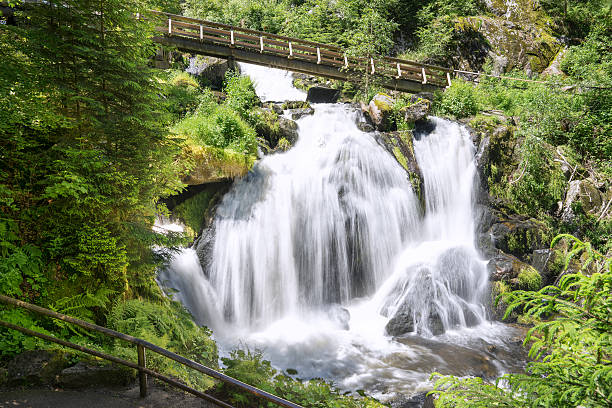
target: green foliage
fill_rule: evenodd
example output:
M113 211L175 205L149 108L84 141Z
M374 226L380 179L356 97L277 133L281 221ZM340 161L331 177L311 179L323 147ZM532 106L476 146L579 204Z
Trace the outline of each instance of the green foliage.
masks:
M226 77L225 91L228 96L223 104L219 105L210 91L206 91L201 95L198 108L175 125L173 129L175 133L185 136L200 145L214 147L222 149L229 149L240 154L252 155L256 153L257 145L255 129L249 123L256 123L257 117L252 112L252 108L260 102L256 95L251 81L248 77L236 75L230 72Z
M559 235L552 242L552 247L563 238L571 242L565 265L566 269L572 259L584 254L584 260L581 271L564 275L557 286L548 286L536 292L528 291L502 292L497 299L508 304L505 316L522 307L526 318L536 323L528 332L524 344L531 344L529 354L533 361L529 363L525 374L505 374L492 385L479 378L464 379L451 376L442 377L435 373L438 378L433 392L439 395L436 407L577 407L603 407L612 405L612 363L610 352L612 345L612 295L612 258L605 257L593 249L590 243L581 241L571 235ZM584 273L587 269L595 271L589 275Z
M476 91L473 84L460 80L455 80L449 88L442 94L438 94L434 106L434 113L441 115L446 115L457 118L462 118L474 115L478 112L479 106Z
M200 233L203 225L207 210L213 197L213 194L206 191L204 191L186 200L174 208L173 214L180 219L196 234Z
M215 342L210 338L212 332L208 329L194 324L191 316L180 303L171 301L165 304L158 304L141 300L134 299L118 302L110 311L107 318L109 327L123 333L138 337L200 363L213 368L217 366L217 350ZM195 371L166 358L153 353L148 353L147 360L147 365L168 375L178 377L191 386L204 391L213 385L213 380ZM125 350L125 346L118 339L114 346L114 352L125 355L133 354L133 350Z
M165 90L166 104L168 110L173 117L178 119L182 117L187 113L192 112L197 106L199 102L200 86L194 77L189 73L182 71L170 71L166 73L167 77L167 85Z
M381 408L384 406L371 398L360 398L342 395L329 384L322 380L316 379L305 382L294 379L287 375L280 373L272 367L270 362L264 359L261 351L246 350L233 350L228 357L221 359L225 366L224 373L246 383L306 407L319 408ZM236 388L223 384L219 384L217 391L237 407L271 407L272 403L266 403L250 394L241 393ZM295 374L295 369L290 371Z
M134 19L134 12L144 13L148 5L140 1L125 3L113 0L94 2L70 0L23 4L23 11L16 11L20 25L3 27L0 31L0 46L3 50L3 63L0 67L0 191L0 288L3 293L46 306L56 307L104 323L103 304L92 299L139 295L160 296L153 274L161 259L150 251L154 244L173 244L175 237L161 237L151 231L153 216L158 210L156 202L160 196L176 191L180 186L173 157L179 152L177 141L168 136L166 127L172 119L162 98L167 94L167 86L148 65L155 48L150 38L153 31L153 21Z
M238 75L232 71L228 71L226 75L224 90L227 96L224 105L230 108L239 114L242 118L249 119L251 108L252 108L260 103L259 99L256 94L253 84L250 78L251 77Z
M534 291L540 289L542 284L542 280L540 275L537 270L531 267L526 267L521 270L518 276L519 287L524 288L522 289L527 290Z

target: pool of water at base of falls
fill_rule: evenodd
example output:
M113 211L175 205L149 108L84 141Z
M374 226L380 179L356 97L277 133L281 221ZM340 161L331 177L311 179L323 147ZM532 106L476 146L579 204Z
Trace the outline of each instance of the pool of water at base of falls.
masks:
M236 180L217 208L215 219L203 239L174 257L170 265L159 273L159 282L178 291L174 296L190 310L197 323L211 327L223 354L237 347L260 349L276 368L297 370L299 378L325 378L344 390L363 390L382 400L432 389L429 375L433 372L463 376L479 376L492 379L506 372L523 369L520 329L488 320L485 306L490 300L486 263L476 248L475 204L476 174L473 144L466 129L456 123L431 117L429 130L415 133L414 154L423 177L421 201L401 164L376 140L377 134L360 132L356 124L362 118L355 108L344 104L316 104L314 114L298 120L298 142L287 152L264 156L244 178ZM301 93L290 94L291 76L244 65L242 70L252 76L261 99L278 99L279 92L303 99Z

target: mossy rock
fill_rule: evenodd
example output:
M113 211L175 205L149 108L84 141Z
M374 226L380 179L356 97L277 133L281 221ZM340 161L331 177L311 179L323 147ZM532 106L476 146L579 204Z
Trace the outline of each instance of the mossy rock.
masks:
M380 133L376 135L377 142L387 150L391 154L407 173L411 184L415 193L420 200L423 201L423 186L424 180L414 152L413 137L412 131L396 131L394 132Z
M305 101L286 101L281 105L281 109L285 110L290 109L302 109L311 108L311 106L309 102Z
M455 20L454 44L452 48L456 50L454 61L454 65L466 70L480 71L488 58L492 56L497 63L494 67L494 71L501 73L517 69L522 69L539 73L548 67L562 48L560 43L550 32L546 25L532 23L531 19L517 23L504 17L477 16L473 17L460 17Z
M517 277L518 285L517 285L519 289L531 291L536 291L540 289L542 285L542 278L539 273L536 269L528 265L523 265Z
M181 153L183 162L188 163L189 170L182 176L181 181L188 185L198 185L216 182L241 177L248 173L257 158L253 155L247 155L235 152L229 149L224 149L207 146L186 145Z

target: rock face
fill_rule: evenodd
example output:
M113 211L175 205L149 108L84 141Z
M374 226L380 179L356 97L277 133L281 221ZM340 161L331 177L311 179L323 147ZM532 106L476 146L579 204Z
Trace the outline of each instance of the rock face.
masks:
M400 111L400 113L406 122L415 122L419 120L424 119L429 113L431 109L431 100L418 98L412 104L402 108Z
M339 90L331 88L317 86L313 86L308 89L307 97L307 101L313 103L335 103L337 102L341 92Z
M392 336L401 336L410 333L414 331L414 322L412 309L403 308L394 314L385 327L386 334ZM428 316L427 323L432 335L436 336L444 333L444 327L440 317L438 314L433 314ZM417 333L418 334L424 334L422 333Z
M423 184L424 180L414 152L413 141L413 136L411 131L394 131L396 132L379 133L375 136L378 143L384 147L397 161L404 169L407 173L414 190L418 197L422 200Z
M454 51L450 61L438 61L442 63L450 63L456 68L472 71L480 71L488 57L493 61L493 73L498 74L515 69L523 69L528 73L532 72L539 73L545 70L554 60L561 48L561 44L551 35L549 20L541 8L537 0L517 0L513 1L495 0L489 0L484 2L493 16L460 17L455 20L452 47Z
M33 350L22 353L16 356L8 363L6 379L7 384L11 386L22 385L29 385L52 384L60 371L67 367L69 363L64 352L56 350Z
M202 56L191 58L187 71L197 77L201 84L217 89L222 89L226 74L229 71L241 72L239 66L233 61L221 59L213 57Z
M604 198L602 194L597 188L592 179L586 179L582 180L575 180L570 182L563 207L562 220L566 222L572 222L576 216L575 212L580 210L588 214L595 214L599 212L604 204Z

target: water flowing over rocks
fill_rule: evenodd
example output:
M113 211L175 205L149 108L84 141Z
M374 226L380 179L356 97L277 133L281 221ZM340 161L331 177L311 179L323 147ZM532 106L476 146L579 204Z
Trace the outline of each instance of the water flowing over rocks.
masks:
M472 134L463 125L436 118L423 119L429 98L415 97L413 110L403 112L417 121L413 131L374 133L360 107L347 104L317 104L312 114L298 111L309 108L290 101L281 106L265 104L268 113L285 117L296 109L301 115L296 121L297 142L288 151L264 156L243 179L236 180L217 208L214 220L205 228L191 249L184 250L159 276L160 282L179 291L174 297L187 306L198 323L212 327L222 347L233 348L237 342L266 350L266 357L281 367L296 369L302 378L322 377L334 380L345 389L364 389L388 399L395 395L425 391L436 348L404 340L408 338L429 338L447 346L485 338L504 351L510 347L491 339L505 338L513 329L486 321L490 293L487 266L477 247L477 220L484 217L476 203L478 178ZM449 373L475 372L498 376L499 357L462 358L471 354L483 356L485 344L469 344L449 366ZM482 368L460 368L463 360ZM256 77L254 82L267 83L269 79Z

